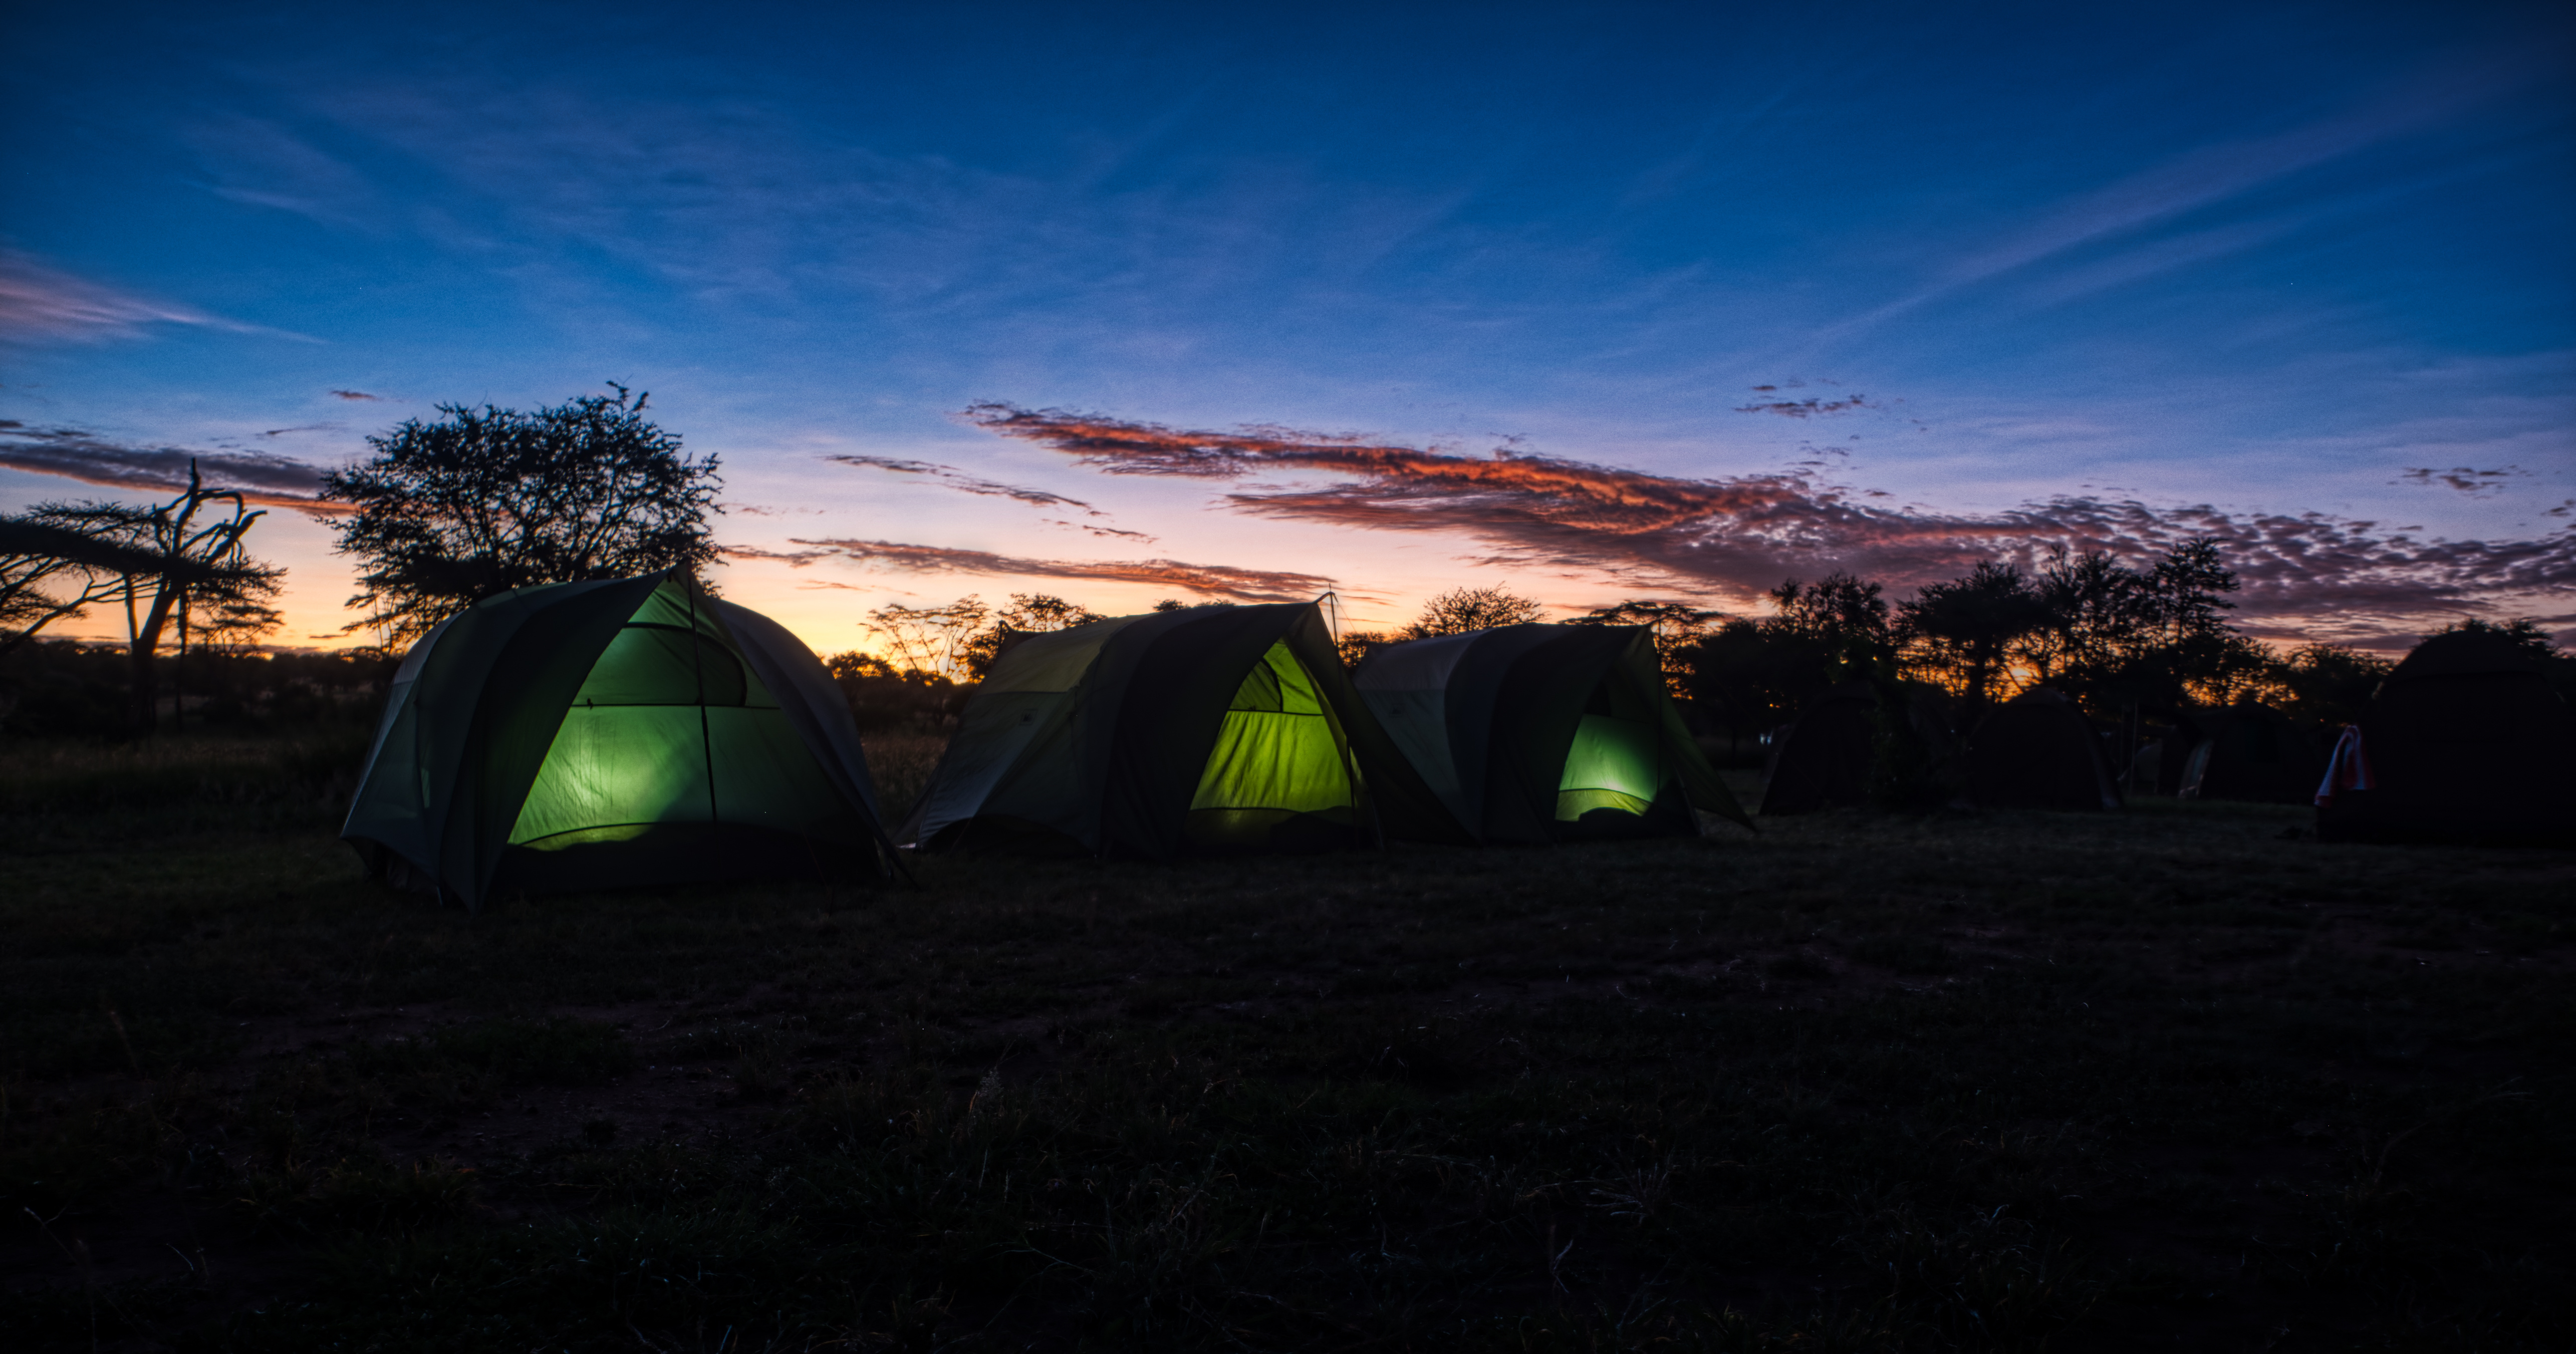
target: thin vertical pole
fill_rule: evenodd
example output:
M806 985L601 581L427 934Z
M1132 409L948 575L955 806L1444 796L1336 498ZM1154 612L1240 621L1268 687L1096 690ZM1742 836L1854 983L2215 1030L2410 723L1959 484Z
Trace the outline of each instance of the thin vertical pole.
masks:
M710 721L704 684L701 644L705 643L698 630L697 595L694 577L692 573L686 580L691 626L690 630L693 674L696 682L696 694L701 724L702 748L706 775L710 825L719 821Z

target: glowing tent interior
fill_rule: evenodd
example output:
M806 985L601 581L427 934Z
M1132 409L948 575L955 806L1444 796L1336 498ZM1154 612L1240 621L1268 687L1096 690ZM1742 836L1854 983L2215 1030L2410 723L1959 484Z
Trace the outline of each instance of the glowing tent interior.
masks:
M1014 637L969 701L960 724L900 836L924 848L1008 844L1069 849L1102 856L1162 857L1197 851L1300 849L1373 844L1388 836L1455 841L1464 835L1375 724L1345 677L1318 607L1310 603L1189 609L1110 619L1065 631Z
M744 877L875 875L882 867L876 798L849 709L818 659L782 627L750 610L709 597L686 576L671 572L632 579L527 587L484 601L442 624L409 652L400 668L343 831L379 877L428 886L470 908L503 891L553 891Z
M1750 822L1690 736L1665 686L1649 627L1518 625L1390 645L1372 653L1352 679L1371 710L1454 816L1483 841L1547 841L1603 836L1696 834L1709 814Z

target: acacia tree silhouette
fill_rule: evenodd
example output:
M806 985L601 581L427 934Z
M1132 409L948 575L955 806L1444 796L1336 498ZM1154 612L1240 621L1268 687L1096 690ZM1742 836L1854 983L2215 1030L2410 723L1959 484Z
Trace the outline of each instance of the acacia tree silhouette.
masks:
M349 603L368 612L349 628L378 628L389 645L410 642L477 601L523 586L631 576L666 568L702 569L718 557L706 522L721 485L718 458L685 456L680 439L642 417L650 397L609 382L616 396L588 396L530 413L490 406L441 405L437 421L407 420L385 436L368 439L375 455L356 466L324 475L320 497L355 508L337 523L340 552L360 557L362 592Z

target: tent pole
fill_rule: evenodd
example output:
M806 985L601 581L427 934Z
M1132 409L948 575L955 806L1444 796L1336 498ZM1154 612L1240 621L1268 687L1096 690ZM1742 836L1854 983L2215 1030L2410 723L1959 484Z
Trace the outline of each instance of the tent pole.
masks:
M701 645L706 641L698 632L697 597L693 572L685 580L690 611L692 666L696 690L696 701L700 716L702 751L706 776L710 827L719 822L710 723L704 689Z

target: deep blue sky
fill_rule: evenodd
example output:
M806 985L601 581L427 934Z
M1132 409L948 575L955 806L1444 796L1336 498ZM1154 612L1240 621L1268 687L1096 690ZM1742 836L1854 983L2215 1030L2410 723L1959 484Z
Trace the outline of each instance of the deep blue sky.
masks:
M2476 608L2575 621L2576 32L2556 5L2211 6L1350 7L352 7L56 6L10 19L0 266L0 401L16 463L126 479L165 447L331 463L442 400L534 405L625 380L731 473L727 541L805 559L737 562L728 586L833 649L874 599L1045 589L1124 611L1184 584L1291 591L1330 578L1380 619L1447 582L1503 580L1569 607L1649 592L1741 607L1778 575L1861 566L1903 585L2060 536L2134 551L2203 528L2238 541L2263 628L2385 640ZM1292 453L1220 480L1066 456L1061 438L996 436L957 417L979 400L1208 431L1260 423L1483 458L1497 447L1680 484L1687 511L1635 519L1600 478L1505 491L1407 471L1358 476ZM264 531L297 575L294 638L331 629L348 585L319 525L285 511ZM92 490L25 468L0 471L0 507ZM1235 583L1135 566L1144 560L1233 568ZM827 453L936 464L950 474L823 461ZM1762 405L1868 402L1799 418Z

